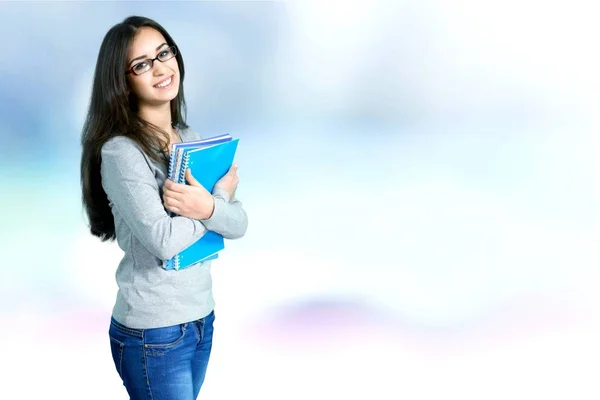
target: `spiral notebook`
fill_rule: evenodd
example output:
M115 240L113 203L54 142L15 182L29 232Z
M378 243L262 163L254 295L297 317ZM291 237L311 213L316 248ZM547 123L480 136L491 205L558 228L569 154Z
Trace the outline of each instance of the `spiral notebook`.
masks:
M229 169L233 163L239 139L234 139L228 134L218 136L197 141L174 144L172 149L169 170L169 178L178 183L185 183L185 171L189 168L196 180L211 193L216 183ZM218 252L224 249L224 239L219 233L209 231L196 242L169 260L164 261L163 267L168 270L174 269L179 270L198 263L218 258Z
M196 149L232 140L231 136L228 134L224 134L213 137L187 142L180 142L172 144L172 147L169 165L168 175L171 180L178 183L182 183L180 168L181 166L182 156L187 150ZM185 169L182 177L185 178Z

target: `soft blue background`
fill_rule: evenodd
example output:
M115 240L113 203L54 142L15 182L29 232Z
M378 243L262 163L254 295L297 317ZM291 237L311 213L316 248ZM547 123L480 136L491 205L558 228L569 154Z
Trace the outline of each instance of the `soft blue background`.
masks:
M228 250L213 266L217 312L215 349L203 394L207 399L252 398L336 398L419 399L460 397L466 399L598 398L598 271L598 120L599 92L596 10L590 2L488 1L427 1L393 2L0 2L0 30L3 46L0 68L0 161L2 197L0 306L2 398L126 398L111 362L106 330L116 291L114 273L121 253L115 244L100 243L88 233L80 201L79 177L80 137L99 45L107 29L130 14L142 14L158 20L175 37L185 61L189 124L204 134L228 132L239 138L240 196L251 219L247 237L227 244Z

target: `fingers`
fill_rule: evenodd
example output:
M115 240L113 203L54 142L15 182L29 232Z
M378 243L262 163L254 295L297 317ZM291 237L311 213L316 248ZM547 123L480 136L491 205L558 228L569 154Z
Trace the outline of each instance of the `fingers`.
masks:
M172 198L180 201L185 194L185 190L180 192L172 190L166 187L166 184L163 190L163 200L166 198Z
M238 165L234 163L230 168L227 173L227 175L234 176L238 177L237 176Z
M177 193L184 193L185 189L185 185L180 184L176 183L169 179L167 179L163 187L163 191L165 192L169 191Z
M179 185L168 179L167 179L163 187L163 193L162 197L164 205L173 205L180 202L183 198L185 194L184 190L180 191L178 190L185 189L185 185Z
M163 194L163 202L166 207L178 206L181 202L180 198L174 196L170 194Z
M181 209L178 208L173 206L174 207L167 207L169 210L175 213L180 215L182 214Z

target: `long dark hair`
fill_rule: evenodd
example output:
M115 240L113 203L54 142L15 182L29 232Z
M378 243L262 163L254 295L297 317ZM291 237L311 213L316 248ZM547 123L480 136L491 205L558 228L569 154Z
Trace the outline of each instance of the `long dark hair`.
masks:
M82 132L81 184L83 205L87 214L91 233L103 241L116 239L114 220L105 191L102 186L100 169L101 163L101 148L107 141L116 136L125 136L135 141L147 155L158 161L163 157L161 153L169 143L169 134L158 127L145 121L138 116L138 101L133 92L129 90L125 75L127 54L137 32L143 27L150 27L161 33L169 46L176 45L173 39L161 25L147 17L131 16L111 28L105 36L100 48L94 74L91 98L87 115ZM184 64L179 48L176 55L180 74L180 83L178 95L171 102L171 116L173 126L182 129L188 128L185 122L185 103L183 90L184 72Z

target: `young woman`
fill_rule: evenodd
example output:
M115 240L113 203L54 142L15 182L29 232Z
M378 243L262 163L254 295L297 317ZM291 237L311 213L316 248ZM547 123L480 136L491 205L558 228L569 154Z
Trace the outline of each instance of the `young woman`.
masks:
M84 206L89 220L91 233L103 240L116 240L124 254L116 273L118 291L109 329L110 345L116 369L132 399L196 399L203 383L212 345L214 311L209 260L178 271L163 269L162 262L188 247L209 230L231 239L243 237L247 227L247 217L241 203L234 197L238 182L237 167L233 166L210 193L197 182L189 169L185 175L190 185L180 185L166 179L171 142L199 139L199 136L186 126L184 115L185 105L183 90L184 66L181 53L173 39L161 25L148 18L129 17L109 30L101 45L97 61L89 109L82 136L81 182ZM168 209L180 216L169 217Z

